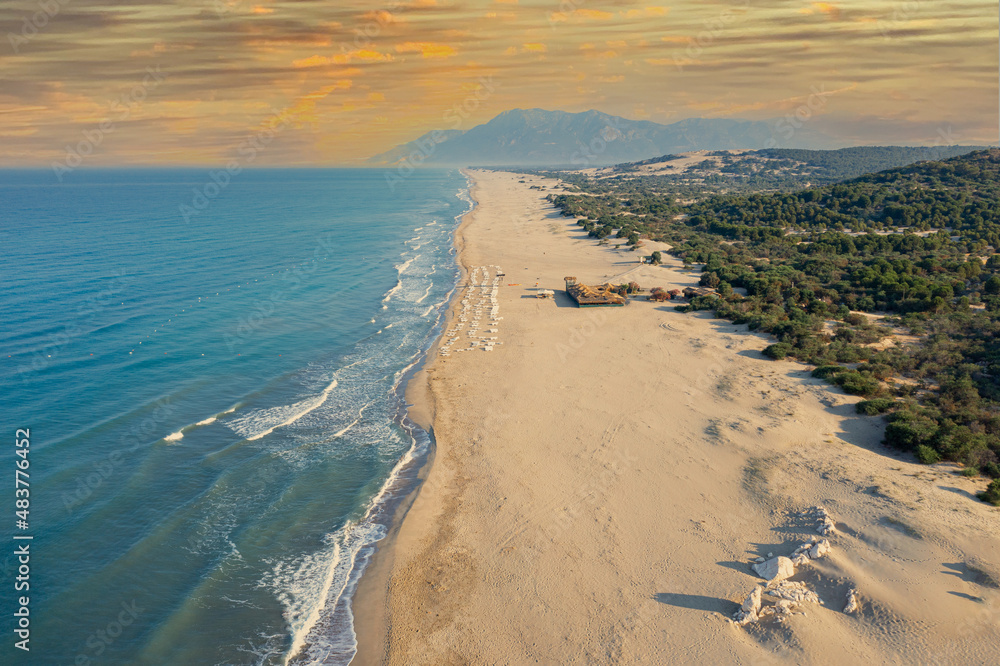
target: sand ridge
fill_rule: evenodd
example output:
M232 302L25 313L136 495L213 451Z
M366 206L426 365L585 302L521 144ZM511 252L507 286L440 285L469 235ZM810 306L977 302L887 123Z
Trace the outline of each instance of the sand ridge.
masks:
M599 245L543 199L552 180L507 173L474 171L476 208L459 230L460 259L465 267L501 265L507 274L499 291L504 345L492 351L432 358L424 372L427 415L439 444L433 465L394 542L387 574L384 642L359 653L356 663L424 664L475 663L789 663L834 664L853 658L875 663L992 663L1000 640L1000 511L971 499L978 482L957 476L949 466L923 467L880 446L882 422L854 414L855 399L812 377L805 365L767 360L759 353L769 340L704 313L680 314L668 304L636 302L624 308L577 309L560 290L554 300L534 299L534 285L559 291L567 274L586 282L635 280L645 288L694 286L699 276L669 257L663 268L637 264L637 254ZM798 514L815 505L824 505L838 525L830 554L795 571L826 605L804 604L791 616L738 627L728 620L760 580L749 566L757 557L790 554L816 529ZM847 592L858 589L859 612L843 614Z

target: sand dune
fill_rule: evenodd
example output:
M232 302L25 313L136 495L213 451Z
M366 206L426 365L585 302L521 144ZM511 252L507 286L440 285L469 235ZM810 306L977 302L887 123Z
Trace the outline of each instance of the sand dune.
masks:
M504 345L492 353L468 353L434 359L411 395L425 402L416 413L433 424L439 447L431 470L382 565L386 578L365 588L369 598L387 595L384 608L358 625L367 635L356 663L424 664L509 663L841 664L849 660L875 664L988 664L1000 660L1000 512L971 498L983 483L958 476L950 466L925 467L880 446L882 421L854 414L855 399L810 376L807 366L764 359L765 338L705 314L677 314L671 305L637 301L624 308L578 309L558 290L555 301L534 299L534 286L561 290L566 274L594 284L623 275L647 288L695 286L698 276L669 258L665 267L638 266L635 254L599 246L528 187L542 179L476 171L478 209L460 231L463 264L503 266L507 274L499 294ZM757 557L788 556L815 532L815 521L797 514L817 504L826 508L837 525L830 555L798 567L794 578L817 592L823 605L804 603L790 615L737 627L729 619L760 579L749 566ZM859 611L843 613L848 591L858 589Z

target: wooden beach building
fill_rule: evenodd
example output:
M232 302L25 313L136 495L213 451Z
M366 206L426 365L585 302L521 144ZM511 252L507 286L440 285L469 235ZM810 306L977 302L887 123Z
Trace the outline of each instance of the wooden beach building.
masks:
M575 277L565 277L566 291L577 303L579 307L618 307L626 305L627 299L614 292L610 284L604 284L596 287L580 284Z

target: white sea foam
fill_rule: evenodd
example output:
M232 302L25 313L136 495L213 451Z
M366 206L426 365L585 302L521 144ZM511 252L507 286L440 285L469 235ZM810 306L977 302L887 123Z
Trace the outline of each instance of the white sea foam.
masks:
M362 571L356 569L355 564L362 549L376 543L385 537L387 528L375 521L379 510L403 469L415 458L419 444L416 439L412 439L412 445L396 464L377 494L370 501L364 516L356 525L350 522L329 537L332 546L304 558L296 564L280 563L274 567L273 580L285 609L285 617L292 629L292 645L284 660L286 666L301 656L302 663L315 664L324 663L333 652L353 656L356 647L356 636L353 629L353 617L347 603L340 609L341 603L357 583ZM348 614L350 637L339 637L319 624L332 620L337 609ZM306 654L301 654L308 645Z
M434 285L433 280L427 287L424 294L420 298L415 301L415 303L422 303L429 295Z
M292 424L324 404L332 391L339 384L335 378L319 395L288 405L256 410L242 417L230 421L227 426L248 441L255 441L271 433L275 430Z
M397 270L400 275L404 274L409 267L418 259L423 255L417 254L400 264L394 266Z
M402 287L402 280L397 280L396 284L390 289L382 299L382 303L386 303L390 301L393 295L397 293ZM384 306L383 309L387 309Z
M218 418L235 412L240 405L239 402L228 409L205 419L194 424L194 426L204 426L209 425L217 421Z
M177 431L163 438L167 441L173 442L174 441L178 441L184 437L183 431Z
M350 601L374 544L385 537L386 529L381 509L393 495L403 470L426 451L427 438L410 436L409 445L380 487L379 491L367 504L362 517L331 533L318 551L290 560L275 563L267 580L284 607L283 613L291 633L291 644L284 658L285 665L347 663L353 659L357 646ZM350 432L350 441L368 442L379 447L397 435L383 412L382 400L368 401L349 423L343 420L343 405L348 405L380 383L370 371L386 371L396 392L407 373L423 356L423 350L412 354L404 369L394 370L368 349L358 349L358 355L367 365L360 374L342 372L349 366L339 369L336 375L344 384L337 394L337 403L317 412L306 424L318 424L335 410L341 425L332 439L343 442L340 438ZM442 305L448 303L455 289L425 310L411 307L426 300L431 290L422 279L406 274L419 256L396 266L401 279L383 300L383 310L389 309L388 302L393 299L393 313L382 315L394 323L413 322L416 315L425 318L437 311L436 325L442 318ZM316 442L284 451L282 457L305 465L315 453L307 454L304 449L319 446L343 446L326 438L321 444ZM400 348L414 343L407 324ZM468 202L470 211L476 204L460 190L459 197ZM379 413L362 419L366 407ZM378 331L388 333L390 326L383 322ZM454 254L454 246L449 243L447 253ZM455 217L456 224L465 212ZM393 353L384 356L400 358ZM279 420L279 413L270 417Z

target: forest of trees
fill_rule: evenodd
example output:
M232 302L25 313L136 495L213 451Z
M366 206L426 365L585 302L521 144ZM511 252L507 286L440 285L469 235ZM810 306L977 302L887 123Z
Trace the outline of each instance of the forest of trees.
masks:
M668 155L639 162L617 165L609 173L595 180L581 173L539 171L540 174L557 176L570 185L579 187L585 183L587 192L625 194L656 207L651 213L678 209L680 201L699 200L715 194L727 194L773 192L791 192L806 188L835 183L866 174L928 160L939 160L972 152L976 148L967 146L941 146L937 147L860 147L829 151L818 151L794 149L771 149L735 153L720 151L706 153L705 159L688 166L680 173L648 173L642 167L655 166L684 156Z
M944 459L961 463L969 475L982 474L996 479L982 498L1000 503L1000 253L1000 149L991 149L941 161L924 162L829 185L791 192L716 195L682 206L672 193L639 195L628 188L617 190L606 181L576 180L581 195L552 195L550 199L596 238L616 237L635 248L644 236L672 244L672 253L691 265L701 265L701 284L717 293L696 297L681 310L713 310L717 316L772 334L776 341L764 353L775 359L791 357L817 366L813 374L866 399L857 405L859 413L887 418L886 442L929 464ZM883 344L891 334L913 336L908 344Z

